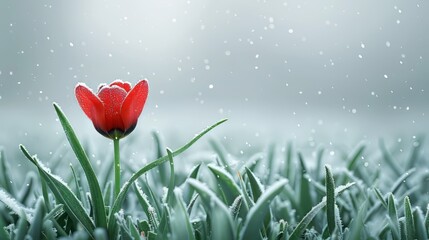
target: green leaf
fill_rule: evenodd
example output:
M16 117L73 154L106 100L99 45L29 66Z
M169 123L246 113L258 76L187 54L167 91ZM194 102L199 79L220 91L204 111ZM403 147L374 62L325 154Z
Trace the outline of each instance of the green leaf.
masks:
M228 200L233 200L228 202L228 204L232 202L236 197L240 195L241 192L239 187L238 186L235 182L232 176L226 171L222 168L218 166L209 163L208 167L209 169L213 174L218 182L218 186L223 186L222 188L227 194Z
M415 234L417 239L428 239L427 231L424 222L424 218L422 210L417 206L415 209L414 213L415 227L416 232Z
M301 170L300 187L299 192L299 196L300 208L298 209L302 217L303 216L307 213L307 212L311 210L313 204L312 201L311 190L307 173L307 168L306 170L305 162L301 153L298 153L298 157L300 162Z
M161 164L168 160L168 156L164 156L148 164L133 174L130 178L122 187L120 192L118 196L115 200L109 215L108 228L109 236L115 232L115 228L114 213L118 212L122 204L131 185L141 176L148 171ZM214 124L203 131L197 135L189 142L180 148L173 152L172 151L172 156L175 157L189 148L203 136L216 127L221 124L228 120L227 119L223 119Z
M246 217L246 219L241 230L239 239L245 240L246 239L250 239L259 235L259 231L263 226L263 222L265 216L269 210L269 205L273 198L277 196L283 189L286 184L288 183L288 179L283 179L278 181L268 188L261 196L255 204L249 211Z
M390 223L392 234L394 240L399 239L400 239L400 231L399 218L398 220L396 205L395 200L393 194L389 194L388 201L388 214L390 219Z
M295 228L290 236L290 240L296 240L301 238L301 236L304 231L320 210L322 210L326 205L326 197L324 197L321 202L314 206L302 219ZM356 184L354 183L347 183L349 184L338 186L335 190L335 196L337 196L344 191L350 188L352 186Z
M15 190L13 186L12 185L12 180L10 177L9 172L10 174L9 168L6 162L4 151L4 150L0 148L0 163L2 179L1 179L6 190L8 192L12 195L14 196L15 192Z
M170 180L167 195L166 199L166 203L170 203L171 205L171 200L175 186L175 177L174 162L172 153L170 149L168 147L166 150L169 161L170 167Z
M0 216L0 239L9 240L10 240L10 238L9 234L5 229L5 223L2 216L1 218Z
M28 172L30 173L26 174L26 177L23 184L22 185L21 190L17 195L17 200L22 203L23 203L24 205L33 189L33 184L36 178L33 172Z
M155 210L151 205L148 200L146 195L142 190L136 181L135 184L134 184L138 200L143 209L149 221L151 228L151 230L157 231L158 225L159 223L156 211Z
M226 151L220 143L212 139L209 140L209 141L213 149L214 149L218 156L223 168L224 168L231 174L233 174L233 171L230 166L228 162L227 157Z
M252 192L253 197L253 201L256 202L262 194L263 190L262 184L260 182L259 177L258 179L250 169L246 167L246 172L250 185Z
M21 239L25 239L25 237L28 231L28 224L26 219L25 214L23 210L21 210L16 213L18 213L20 217L17 224L15 231L15 235L14 239L21 240Z
M376 193L376 197L380 200L381 204L387 209L388 209L388 204L384 198L383 195L378 188L374 188L374 192Z
M33 210L25 207L25 206L20 203L14 198L2 189L0 187L0 201L4 203L7 208L8 208L17 214L21 213L21 210L23 215L28 222L31 222L33 217Z
M44 203L43 199L41 196L36 203L36 209L34 217L30 225L30 227L28 233L32 238L33 239L40 239L42 228L43 230L43 219L45 214Z
M198 193L207 212L211 215L212 219L215 224L212 224L212 229L213 239L235 239L235 234L236 236L233 220L230 212L227 206L219 199L215 193L202 183L196 180L192 179L188 179L188 182Z
M334 234L336 222L335 219L335 205L336 207L335 198L335 185L333 176L331 170L329 166L325 165L325 169L326 175L325 179L326 193L327 205L326 203L327 212L327 216L328 228L331 236Z
M363 204L361 206L356 217L355 217L351 223L350 229L350 233L348 235L347 239L365 239L362 233L363 226L365 225L365 217L367 210L368 206L368 202L366 199Z
M383 157L386 162L398 177L399 176L401 175L401 170L399 166L397 165L397 161L394 160L391 155L388 151L383 140L381 139L380 138L379 145L382 152Z
M174 200L172 206L173 210L171 214L170 222L171 234L172 239L182 240L183 239L195 240L194 229L190 221L188 213L181 195L181 191L177 190L174 191L174 197L173 195Z
M415 232L414 219L412 211L412 206L411 208L410 200L408 196L406 196L404 200L404 204L405 220L405 235L407 240L411 240L415 238L414 234Z
M427 232L428 237L429 235L429 205L428 203L426 210L426 212L424 220L425 228Z
M354 170L356 167L356 165L360 156L362 155L365 150L366 146L364 144L360 144L356 149L352 155L348 158L347 163L348 161L347 168L349 170Z
M57 176L50 173L50 170L43 166L41 162L38 161L36 157L32 157L23 145L19 145L21 150L27 158L29 160L38 168L39 172L56 198L58 202L62 203L68 215L76 221L81 223L84 229L92 236L92 233L95 227L91 219L83 207L81 202L77 198L69 187Z
M88 182L88 184L94 209L95 226L105 228L107 227L107 222L105 210L105 206L102 193L96 175L88 158L75 133L67 118L58 105L55 103L53 104L63 128L66 136L77 158L83 169Z

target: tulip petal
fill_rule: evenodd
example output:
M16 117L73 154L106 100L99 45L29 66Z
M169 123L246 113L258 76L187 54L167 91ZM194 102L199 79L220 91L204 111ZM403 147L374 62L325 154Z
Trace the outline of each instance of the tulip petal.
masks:
M127 92L129 92L131 89L131 84L128 82L122 82L124 81L117 79L119 80L116 80L109 85L110 86L117 86L123 89Z
M125 133L124 125L121 118L121 107L127 94L127 92L122 88L116 85L112 86L106 86L102 88L98 94L98 96L103 103L104 104L105 128L104 130L109 133L113 130L118 130Z
M140 80L131 90L126 97L122 105L121 114L126 134L133 130L142 111L146 101L148 94L148 85L147 80Z
M104 106L102 102L92 91L92 90L82 83L79 83L75 88L75 94L78 102L80 106L86 115L93 123L93 124L97 130L101 129L105 129Z

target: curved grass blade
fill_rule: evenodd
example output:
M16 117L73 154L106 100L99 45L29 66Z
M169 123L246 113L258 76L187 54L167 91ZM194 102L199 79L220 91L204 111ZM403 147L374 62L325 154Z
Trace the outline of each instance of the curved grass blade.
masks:
M218 156L221 163L222 163L222 167L223 167L231 174L233 174L233 171L228 163L226 151L220 143L212 139L209 140L209 141L213 149L214 149Z
M5 223L2 217L0 217L0 239L8 240L10 239L10 235L9 234L5 229Z
M54 107L61 123L67 138L77 158L83 169L88 182L89 189L91 194L92 204L94 210L95 226L105 228L107 227L107 222L105 210L105 206L101 189L95 173L89 160L74 131L67 118L58 105L54 103Z
M30 226L28 233L32 238L33 239L40 239L42 228L43 230L43 219L45 214L44 203L43 199L41 196L37 201L36 203L35 214Z
M367 211L367 208L368 202L366 199L360 208L356 217L354 218L352 224L351 222L350 232L347 238L348 239L364 239L362 232L363 227L365 222L365 215Z
M188 179L188 183L197 191L202 201L207 212L209 212L213 220L217 224L213 224L212 227L213 239L235 239L235 232L233 220L230 211L226 205L219 199L215 193L202 183L196 180L192 179Z
M169 161L170 169L170 180L167 195L166 199L166 203L172 204L171 203L172 200L171 200L175 186L175 177L174 162L171 150L168 147L166 150Z
M234 200L237 196L241 195L240 194L240 189L236 183L235 182L232 176L222 168L218 166L211 164L208 165L209 170L213 173L216 178L217 181L222 184L226 186L226 190L230 190L230 192L232 192Z
M415 234L417 239L428 239L428 235L427 235L425 226L424 222L424 218L422 210L417 206L415 209L414 213L415 227Z
M151 229L152 230L157 231L158 225L159 223L157 215L155 210L151 205L148 200L147 197L143 191L140 187L137 182L134 183L135 189L135 191L137 195L138 200L144 211L149 221L149 222Z
M133 174L130 178L122 187L118 196L115 200L110 213L109 216L108 226L108 230L109 234L114 233L115 229L115 224L114 213L118 212L122 204L131 185L141 176L148 171L157 166L163 163L168 160L168 156L164 156L148 164ZM222 119L216 123L211 126L207 128L197 135L190 141L186 144L172 153L172 156L175 157L189 148L203 136L216 127L221 124L228 120L226 119Z
M25 203L30 195L33 185L35 181L36 177L33 172L29 172L26 176L26 177L23 184L22 183L21 191L18 192L17 196L17 200L21 203L25 204Z
M51 173L34 157L32 157L23 145L19 145L21 150L27 158L29 160L38 168L39 172L52 192L60 203L64 204L64 207L68 215L74 220L81 223L83 227L89 234L92 238L92 233L95 227L91 219L83 207L81 202L77 198L69 187L62 181L56 176Z
M310 211L313 205L312 201L310 185L307 173L307 170L303 156L301 153L298 153L298 158L300 163L301 169L300 185L299 194L299 198L300 206L299 211L301 215L302 216L303 216L309 211Z
M25 214L23 210L20 211L16 213L18 213L20 217L17 224L15 231L15 234L14 239L16 239L20 240L21 239L25 239L25 235L27 234L28 230L28 224L26 219Z
M278 195L282 191L284 187L288 182L287 178L278 181L267 189L260 197L253 207L249 211L246 217L246 219L241 230L239 239L245 240L246 239L251 239L259 234L259 230L263 227L263 222L265 216L269 210L269 205L272 199Z
M23 215L28 222L31 222L33 218L33 210L25 207L25 206L20 203L14 198L2 189L0 187L0 201L8 208L17 214L19 214L22 210L23 214Z
M429 205L428 203L426 210L426 212L424 220L425 228L427 232L428 237L429 235Z
M253 197L253 201L256 202L262 194L263 192L263 187L259 180L250 169L246 167L246 172L251 188Z
M414 234L415 232L414 218L413 216L412 209L409 197L407 195L404 200L404 204L405 220L405 235L407 240L411 240L415 238Z
M400 231L399 218L398 220L396 205L395 200L393 194L389 194L388 201L388 215L390 219L390 227L392 234L393 239L395 240L399 240L400 238Z
M189 216L181 195L181 192L176 189L173 196L175 198L174 201L172 215L170 221L170 226L172 233L172 238L180 240L184 239L195 240L194 229L190 221ZM185 225L185 227L182 226Z
M6 162L4 151L1 147L0 150L0 165L2 174L2 180L4 187L8 193L9 192L12 196L15 196L15 190L13 186L12 185L12 181L9 174L10 173L9 168Z
M325 165L325 170L326 174L325 178L326 194L326 208L328 227L329 232L331 236L334 234L336 222L335 219L335 205L336 207L335 198L335 185L333 176L331 170L329 166Z
M298 224L290 236L290 240L295 240L300 239L301 235L307 227L309 223L310 223L320 210L322 210L326 205L326 197L324 197L321 202L314 206L303 218ZM354 183L347 183L349 184L338 186L335 190L335 195L337 196L344 191L348 189L352 186L356 184Z

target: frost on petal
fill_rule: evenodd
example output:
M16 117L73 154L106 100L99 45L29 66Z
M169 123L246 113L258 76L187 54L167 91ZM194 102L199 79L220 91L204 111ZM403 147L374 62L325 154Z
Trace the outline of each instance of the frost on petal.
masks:
M125 90L120 87L115 85L111 86L102 88L98 95L99 99L101 100L104 105L105 126L104 126L103 130L108 133L113 130L119 130L123 132L125 131L123 123L121 117L121 107L127 94Z
M131 90L126 97L122 105L121 114L125 129L127 133L131 132L134 128L137 123L137 120L141 113L145 104L148 94L148 84L146 80L142 80L136 84Z
M84 84L80 83L75 87L75 94L78 102L80 106L88 118L93 122L94 126L98 129L105 129L104 105L100 99L93 93L91 89Z
M124 81L117 79L119 80L116 80L109 85L110 86L117 86L123 89L127 92L129 92L131 89L131 84L128 82L122 82Z

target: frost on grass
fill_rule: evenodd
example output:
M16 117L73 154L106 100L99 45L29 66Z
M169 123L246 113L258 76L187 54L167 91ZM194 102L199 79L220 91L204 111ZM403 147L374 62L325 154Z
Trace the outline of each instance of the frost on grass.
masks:
M8 208L17 214L18 214L23 210L24 213L27 221L30 222L31 222L33 218L33 214L34 210L32 209L27 208L21 204L15 199L2 189L0 189L0 201L4 203Z

